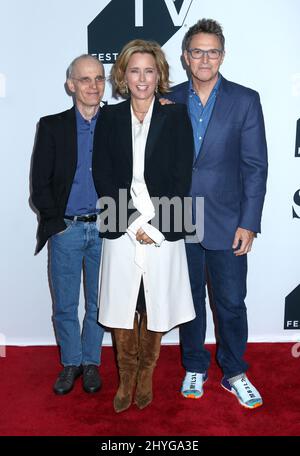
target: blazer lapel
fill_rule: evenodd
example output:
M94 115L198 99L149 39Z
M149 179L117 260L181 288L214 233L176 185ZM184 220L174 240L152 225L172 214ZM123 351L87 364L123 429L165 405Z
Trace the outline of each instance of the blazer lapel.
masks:
M159 138L160 132L163 127L165 115L162 111L162 107L157 99L155 99L153 109L151 121L146 144L145 153L145 167L151 157L155 144L158 138Z
M122 152L127 158L129 162L131 169L133 165L132 142L132 127L131 116L130 103L130 99L120 104L120 111L119 115L120 121L118 129L118 133L120 134L120 139L122 146Z
M67 193L68 194L72 185L77 165L77 130L76 121L75 106L66 113L65 121L62 126L63 130L64 140L65 164L66 177Z

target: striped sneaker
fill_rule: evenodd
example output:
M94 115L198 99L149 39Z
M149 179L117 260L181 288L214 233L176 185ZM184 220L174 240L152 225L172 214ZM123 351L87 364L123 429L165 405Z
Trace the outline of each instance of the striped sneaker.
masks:
M186 398L194 399L198 399L202 397L204 392L203 389L203 384L207 381L208 377L207 373L201 373L189 372L187 371L181 387L181 394Z
M253 409L262 406L263 402L262 398L258 390L254 387L245 374L241 375L237 379L229 382L224 376L221 382L221 386L226 390L235 395L242 406L249 409Z

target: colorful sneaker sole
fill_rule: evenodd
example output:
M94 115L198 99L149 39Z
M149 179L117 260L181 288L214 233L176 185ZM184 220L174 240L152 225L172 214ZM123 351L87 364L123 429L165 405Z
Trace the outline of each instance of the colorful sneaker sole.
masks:
M203 394L196 393L191 391L189 392L182 392L181 390L181 395L186 398L191 399L199 399L203 396L204 392L201 393Z
M204 392L204 390L203 389L202 394L198 392L190 390L182 391L181 389L181 395L186 398L191 399L199 399L203 396ZM208 375L206 374L203 381L203 385L205 384L208 379Z
M255 404L249 405L248 405L242 401L241 401L239 397L234 389L229 389L221 383L222 388L226 390L228 392L235 396L240 404L241 405L245 408L250 409L254 409L262 406L263 405L263 401L254 403Z

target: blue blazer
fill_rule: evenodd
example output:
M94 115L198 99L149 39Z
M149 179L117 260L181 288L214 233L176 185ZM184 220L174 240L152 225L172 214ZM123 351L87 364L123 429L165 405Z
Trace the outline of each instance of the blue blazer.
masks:
M266 189L267 167L267 149L263 116L258 92L226 80L221 76L221 82L212 115L203 141L202 148L197 158L194 158L192 182L190 192L193 197L204 197L204 237L201 243L205 248L216 250L231 249L236 229L240 227L256 232L260 232L261 226L261 217ZM184 82L172 88L167 98L177 103L188 104L189 90L189 82Z

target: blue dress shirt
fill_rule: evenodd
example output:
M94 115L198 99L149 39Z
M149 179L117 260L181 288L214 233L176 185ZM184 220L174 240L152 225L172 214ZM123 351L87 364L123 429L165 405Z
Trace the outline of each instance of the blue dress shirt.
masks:
M94 132L99 112L89 121L84 118L75 106L77 131L77 166L67 205L66 210L66 215L72 215L70 216L92 214L96 213L96 205L98 198L95 188L92 175L92 162L93 144Z
M197 93L193 90L192 80L190 80L189 94L188 109L193 129L195 152L195 159L197 158L200 152L203 142L204 138L214 107L217 94L221 81L220 75L204 107Z

